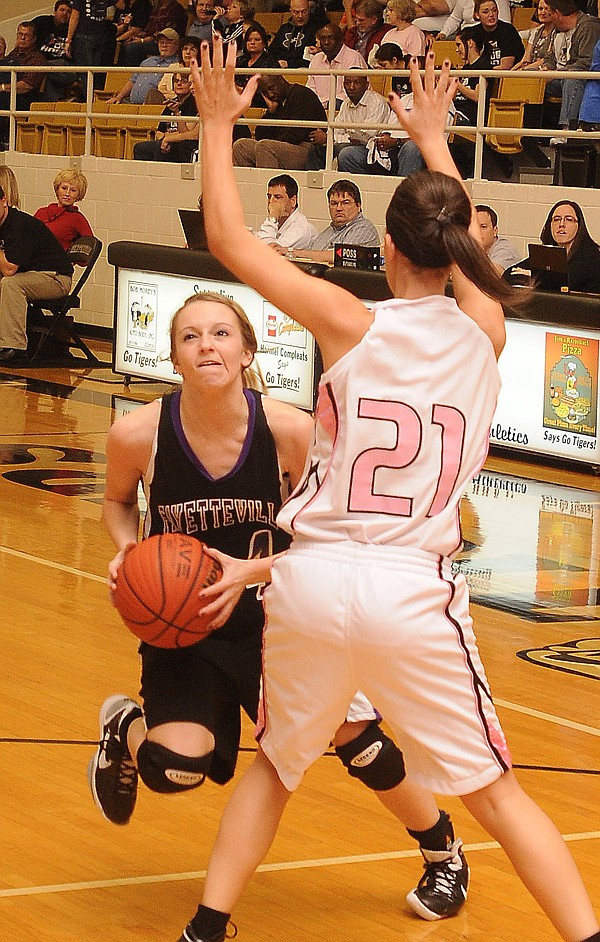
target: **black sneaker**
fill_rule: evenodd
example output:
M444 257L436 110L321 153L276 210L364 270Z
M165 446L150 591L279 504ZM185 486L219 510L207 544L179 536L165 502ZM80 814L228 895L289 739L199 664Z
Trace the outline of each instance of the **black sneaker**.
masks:
M225 930L209 937L200 938L197 934L193 927L191 921L184 930L178 941L179 942L223 942L227 939L234 939L237 935L237 928L234 923L229 922Z
M447 851L432 851L420 848L425 861L425 871L417 886L407 895L406 900L414 912L425 920L432 921L456 915L466 902L469 878L469 868L465 857L461 849L462 841L457 838Z
M128 823L134 811L137 794L138 772L129 752L127 744L122 742L119 733L119 728L123 718L135 710L142 716L141 709L137 703L123 695L114 695L106 700L101 707L99 716L100 728L100 743L97 751L88 764L88 779L94 800L106 819L117 825L124 825Z

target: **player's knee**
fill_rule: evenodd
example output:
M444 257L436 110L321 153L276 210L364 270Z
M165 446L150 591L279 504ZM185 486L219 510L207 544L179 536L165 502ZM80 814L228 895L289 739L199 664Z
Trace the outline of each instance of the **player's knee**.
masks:
M387 791L399 785L405 777L406 773L403 754L397 746L380 728L377 722L373 721L360 735L350 742L335 749L336 753L349 772L350 776L358 779L374 791Z
M145 740L138 750L137 759L138 770L142 780L150 790L162 793L174 793L189 790L200 786L203 782L211 764L212 752L200 757L188 757L172 751L156 742Z

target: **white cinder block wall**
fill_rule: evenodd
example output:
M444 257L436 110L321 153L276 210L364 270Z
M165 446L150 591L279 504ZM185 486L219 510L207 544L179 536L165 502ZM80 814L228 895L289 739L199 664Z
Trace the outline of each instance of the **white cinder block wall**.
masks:
M177 208L195 208L200 189L200 168L194 165L195 180L182 179L182 166L86 157L79 159L89 184L88 194L80 206L106 248L110 242L124 240L183 246L184 242L177 214ZM500 222L500 234L511 238L525 258L529 241L537 241L548 210L561 197L571 198L582 205L591 234L600 243L600 189L561 189L554 187L482 181L469 185L475 202L489 204L496 209ZM7 153L0 156L14 171L19 182L22 209L30 213L54 200L52 181L59 170L70 166L69 158ZM113 327L113 268L108 263L104 251L83 294L83 308L77 317L82 323L106 328ZM265 197L267 182L277 171L241 169L236 170L249 227L259 226L265 215ZM362 191L364 212L374 222L383 238L386 206L398 180L380 177L361 176L354 178ZM301 185L301 209L321 230L329 221L325 189L340 175L335 172L323 173L323 188L308 188L306 171L293 174Z

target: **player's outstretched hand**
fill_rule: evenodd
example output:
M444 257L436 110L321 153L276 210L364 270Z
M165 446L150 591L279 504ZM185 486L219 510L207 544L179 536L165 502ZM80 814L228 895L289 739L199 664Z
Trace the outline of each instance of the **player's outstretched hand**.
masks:
M409 63L410 78L413 95L413 106L408 112L397 94L391 92L389 99L391 108L396 114L402 127L410 136L422 152L428 143L444 138L445 127L448 121L448 111L456 91L458 79L449 76L451 65L448 59L444 62L437 81L434 68L435 56L431 50L426 57L424 83L421 77L417 60L414 56Z
M232 125L248 108L256 91L259 77L255 75L250 78L243 91L239 92L234 82L236 55L236 43L228 43L225 63L223 56L223 44L221 36L217 34L213 36L213 60L211 64L209 43L205 42L201 43L201 67L194 58L190 63L194 95L202 122L206 125L210 123Z

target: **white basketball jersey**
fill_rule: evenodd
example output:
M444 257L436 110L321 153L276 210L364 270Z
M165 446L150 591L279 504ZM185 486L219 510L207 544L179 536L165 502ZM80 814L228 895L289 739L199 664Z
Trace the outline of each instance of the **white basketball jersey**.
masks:
M316 432L303 480L280 511L278 524L301 539L325 541L351 541L404 546L448 556L460 549L459 501L468 483L481 467L488 451L489 431L501 382L492 345L486 334L450 298L435 296L416 300L393 299L374 305L374 322L360 343L322 375L316 414Z

